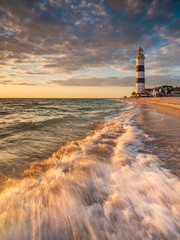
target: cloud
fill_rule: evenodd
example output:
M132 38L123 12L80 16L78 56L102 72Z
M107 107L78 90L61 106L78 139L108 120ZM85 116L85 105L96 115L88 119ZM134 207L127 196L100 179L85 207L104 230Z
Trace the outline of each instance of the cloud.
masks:
M67 73L72 74L80 70L106 67L110 66L116 68L120 72L134 71L135 62L133 58L135 56L137 47L141 44L147 50L146 57L149 71L154 71L154 68L169 69L175 66L179 66L179 58L178 54L180 38L178 12L179 5L178 1L172 0L149 0L145 1L141 0L134 1L116 0L97 0L89 1L81 0L77 1L57 0L23 0L0 0L0 23L1 27L0 38L1 43L0 48L0 67L7 65L12 69L25 69L21 66L27 66L23 73L29 75L49 75ZM106 78L104 83L99 80L99 84L111 84L117 81L124 82L121 78L116 79ZM81 80L72 78L69 82L76 81L76 83ZM28 68L28 64L34 66ZM93 81L97 82L97 78Z
M146 77L146 85L150 86L151 87L158 86L167 85L178 86L179 84L179 80L180 76L175 76L171 77L171 76L164 74L165 75L161 74L162 75L151 75Z
M135 86L136 79L135 76L128 76L126 77L102 77L98 78L94 77L78 78L73 77L64 80L60 79L48 81L46 83L50 85L65 86L75 86L88 87L92 87L99 86L97 87L120 86ZM151 86L158 85L169 84L174 85L178 85L179 80L178 76L170 77L172 76L164 74L160 74L156 75L147 75L146 78L146 84Z
M3 85L9 85L24 86L37 86L40 85L35 83L21 82L17 82L10 80L0 80L0 84Z
M62 79L47 81L47 84L63 86L84 86L88 87L93 86L134 86L134 84L133 82L134 78L132 77L120 77L122 78L116 77L104 77L98 78L93 77L89 78L71 78L64 80L60 80Z

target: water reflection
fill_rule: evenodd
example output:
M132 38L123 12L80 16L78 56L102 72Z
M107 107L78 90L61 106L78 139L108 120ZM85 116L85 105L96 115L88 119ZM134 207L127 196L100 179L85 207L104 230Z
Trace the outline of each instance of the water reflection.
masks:
M175 174L180 177L180 160L179 162L180 156L180 127L179 118L177 117L157 112L157 111L150 108L146 105L145 104L139 106L142 112L143 113L139 115L137 119L137 124L143 129L153 138L153 141L145 141L146 149L149 153L152 153L157 155L162 162L168 168Z

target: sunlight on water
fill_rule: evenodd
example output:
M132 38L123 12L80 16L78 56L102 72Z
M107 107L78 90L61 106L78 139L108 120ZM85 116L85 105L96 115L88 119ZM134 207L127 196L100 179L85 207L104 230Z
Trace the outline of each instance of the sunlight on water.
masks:
M50 157L52 153L57 151L59 147L70 141L80 139L86 136L87 132L95 128L95 127L104 117L118 113L121 109L122 103L104 99L23 99L0 99L0 112L1 116L0 127L0 189L2 184L7 177L22 177L23 171L28 168L29 164L33 162L39 162L46 158Z
M26 177L5 190L0 194L0 239L129 239L180 239L180 183L178 179L167 170L162 167L158 158L154 155L144 153L143 139L148 137L143 131L136 128L133 124L133 119L138 113L138 108L133 104L129 103L126 109L117 116L107 119L85 138L79 141L72 141L63 146L48 159L40 163L33 163L29 169L24 173Z

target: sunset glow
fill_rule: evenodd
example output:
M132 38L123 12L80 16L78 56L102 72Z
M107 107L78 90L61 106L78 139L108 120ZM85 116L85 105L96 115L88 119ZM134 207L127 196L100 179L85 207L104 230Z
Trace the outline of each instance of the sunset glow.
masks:
M135 59L137 47L142 46L145 51L146 83L147 87L169 84L174 86L178 85L180 77L180 59L179 55L180 49L180 22L179 18L180 14L180 5L179 1L163 1L159 0L147 1L117 1L113 0L101 1L38 0L40 1L16 0L2 0L0 3L0 22L1 26L0 39L0 78L1 92L0 97L61 98L76 98L121 97L129 94L135 90L135 80L136 76L135 67Z

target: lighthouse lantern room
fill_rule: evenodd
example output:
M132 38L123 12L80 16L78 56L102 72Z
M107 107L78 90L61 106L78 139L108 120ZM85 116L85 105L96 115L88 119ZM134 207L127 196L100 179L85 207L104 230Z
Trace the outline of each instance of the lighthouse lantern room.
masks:
M143 53L144 50L140 47L137 51L136 62L136 93L140 93L145 87L145 76L144 61L145 57Z

